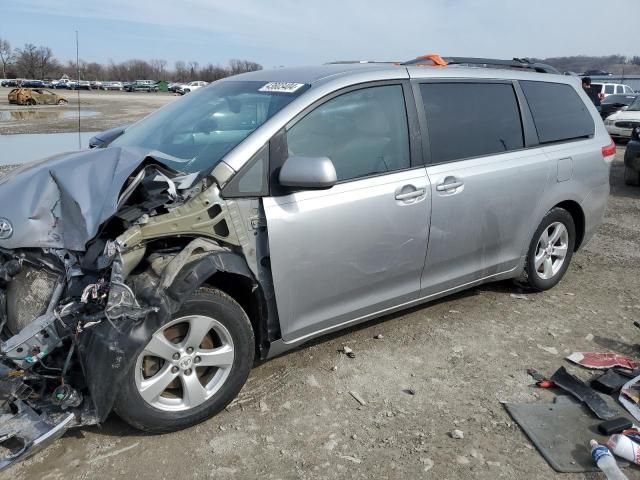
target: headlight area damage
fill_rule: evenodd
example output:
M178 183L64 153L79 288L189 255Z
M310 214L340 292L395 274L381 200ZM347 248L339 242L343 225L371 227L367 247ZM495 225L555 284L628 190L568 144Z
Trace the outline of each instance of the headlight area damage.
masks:
M226 203L221 200L214 178L182 174L163 166L163 154L136 149L112 148L55 157L15 172L0 181L0 216L5 226L0 233L0 323L2 334L0 349L0 440L7 454L0 462L1 469L40 450L71 427L100 423L109 415L122 380L149 339L194 291L217 272L226 272L246 278L253 294L258 294L259 286L244 256Z

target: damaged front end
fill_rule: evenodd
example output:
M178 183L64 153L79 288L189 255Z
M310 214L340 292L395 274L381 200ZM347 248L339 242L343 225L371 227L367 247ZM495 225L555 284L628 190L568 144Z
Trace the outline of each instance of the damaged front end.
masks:
M0 180L0 204L16 206L0 212L0 252L0 444L8 451L0 461L0 470L39 451L72 427L103 422L113 407L119 386L153 331L174 314L189 295L219 271L245 278L258 309L267 309L257 278L257 268L250 268L242 249L256 250L240 227L252 223L222 200L213 178L187 175L167 167L160 153L127 148L113 148L57 157L24 169Z

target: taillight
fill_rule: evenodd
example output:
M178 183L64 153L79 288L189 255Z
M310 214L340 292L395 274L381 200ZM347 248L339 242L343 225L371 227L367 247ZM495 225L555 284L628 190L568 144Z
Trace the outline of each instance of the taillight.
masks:
M606 146L602 147L602 155L604 160L607 164L611 164L615 158L616 152L616 145L614 141L612 140L610 144Z

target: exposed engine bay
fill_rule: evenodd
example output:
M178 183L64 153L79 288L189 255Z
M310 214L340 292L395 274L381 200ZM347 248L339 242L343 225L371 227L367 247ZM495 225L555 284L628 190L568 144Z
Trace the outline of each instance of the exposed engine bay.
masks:
M113 148L62 156L23 169L0 180L0 203L6 204L21 191L28 190L31 202L18 202L4 221L12 228L0 236L0 441L9 452L0 462L1 469L36 452L63 434L70 427L102 423L110 413L121 381L152 332L165 322L196 289L220 271L242 277L249 287L252 305L260 312L258 318L267 318L272 308L261 287L261 275L270 286L270 273L260 266L260 234L250 231L260 225L260 206L258 200L222 200L215 179L197 174L185 175L167 167L159 153L125 148ZM258 348L268 347L268 339L278 336L277 321L263 324L264 336L257 341Z

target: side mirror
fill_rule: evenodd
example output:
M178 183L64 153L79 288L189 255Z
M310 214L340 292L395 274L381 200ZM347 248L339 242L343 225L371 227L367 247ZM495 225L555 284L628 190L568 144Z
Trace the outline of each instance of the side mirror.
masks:
M290 156L285 162L280 171L279 176L279 182L282 186L303 189L328 189L334 186L337 182L337 176L335 168L331 160L327 157L312 157Z

